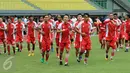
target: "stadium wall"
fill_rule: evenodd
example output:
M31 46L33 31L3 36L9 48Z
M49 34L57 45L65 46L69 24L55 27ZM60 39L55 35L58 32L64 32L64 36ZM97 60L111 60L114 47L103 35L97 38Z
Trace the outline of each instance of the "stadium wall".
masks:
M65 13L69 14L74 15L78 13L86 13L86 12L90 14L91 15L107 15L107 14L112 12L112 10L1 10L0 12L0 16L14 15L23 15L21 16L26 15L43 15L48 13L57 14L67 14Z

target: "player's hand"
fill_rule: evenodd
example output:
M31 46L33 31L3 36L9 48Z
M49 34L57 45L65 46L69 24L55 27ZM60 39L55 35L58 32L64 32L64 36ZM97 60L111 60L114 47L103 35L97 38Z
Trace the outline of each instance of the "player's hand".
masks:
M1 26L0 29L1 30L2 30Z
M74 32L76 31L72 30L73 33L76 33Z
M1 30L5 31L6 29L0 27L0 31Z
M84 33L81 33L82 36L86 36L88 34Z
M44 35L45 33L42 31L40 31L40 34Z
M46 33L42 32L40 33L43 35Z
M63 29L63 30L60 31L62 32L67 31L65 30L67 29Z

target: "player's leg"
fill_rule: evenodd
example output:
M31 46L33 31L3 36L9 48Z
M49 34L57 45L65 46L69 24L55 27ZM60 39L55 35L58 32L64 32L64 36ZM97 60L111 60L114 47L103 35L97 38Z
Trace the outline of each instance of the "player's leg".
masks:
M115 54L117 47L116 42L117 41L113 39L110 43L110 44L112 48L111 56L110 58L112 61Z
M125 40L125 44L126 48L125 52L128 52L129 46L129 41L127 40Z
M34 55L35 45L35 37L33 37L32 39L31 37L32 48L31 55L34 56L35 54Z
M12 44L13 51L14 55L16 54L15 49L15 44Z
M119 38L116 42L116 45L117 49L115 50L119 51Z
M106 55L105 59L108 60L108 55L110 47L109 42L110 41L106 41Z
M68 66L68 61L70 48L70 43L66 43L65 47L66 45L66 49L65 62L65 66Z
M27 44L28 52L28 56L31 56L31 51L30 46L31 40L29 36L27 38Z
M19 43L17 41L16 45L16 49L19 51L17 52L21 51L19 49Z
M40 51L41 49L41 42L39 41L38 42Z
M48 63L49 55L50 48L51 44L52 43L48 40L47 42L46 40L46 50L47 48L46 53L46 63Z
M106 40L105 39L101 40L103 41L103 49L105 49L106 44Z
M22 42L20 42L20 52L21 52L23 47Z
M84 64L87 64L90 52L90 50L86 50L84 61Z
M8 43L7 45L8 55L10 55L10 44Z
M46 44L44 40L42 40L41 45L41 52L42 58L41 59L41 63L44 63L44 59L45 53L47 50Z
M59 38L56 38L56 55L58 59L59 57Z
M123 50L124 46L124 40L126 39L122 38L121 41L121 47Z
M103 42L102 37L102 33L99 33L99 40L101 48L102 50L103 46Z
M63 65L62 60L63 53L65 45L64 47L64 43L60 43L60 65Z
M119 41L119 46L121 49L122 43L122 38L120 36Z
M53 44L53 40L51 43L51 51L54 52Z
M42 53L42 43L39 41L38 40L39 45L40 53Z
M54 52L53 43L54 36L54 32L52 33L51 34L51 51Z
M79 53L79 56L77 60L79 63L81 61L83 53L84 53L86 48L86 44L83 40L81 43L81 49Z
M31 56L30 44L28 41L27 45L28 51L28 53L29 51L28 56Z
M31 55L34 56L35 54L34 53L35 47L35 43L32 43L32 48Z
M3 41L2 39L4 49L4 53L6 53L6 43L5 38Z
M49 55L49 50L47 50L46 53L46 63L48 63Z
M76 49L75 53L77 60L78 58L80 45L80 42L76 41L75 42L75 51Z
M44 58L45 52L45 48L42 48L42 53L41 51L42 58L41 59L41 63L44 63Z

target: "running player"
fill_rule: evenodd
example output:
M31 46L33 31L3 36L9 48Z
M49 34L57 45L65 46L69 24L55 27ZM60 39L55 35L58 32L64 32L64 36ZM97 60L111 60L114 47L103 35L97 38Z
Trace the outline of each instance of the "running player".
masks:
M49 16L47 15L44 16L44 21L41 25L40 28L41 26L41 31L40 32L42 36L41 35L41 40L40 40L42 43L42 55L41 62L44 63L44 56L46 52L46 63L48 63L49 54L51 43L51 31L53 27L52 28L52 24L47 20L49 20Z
M39 47L40 51L42 48L41 44L42 46L42 44L40 40L41 39L41 35L39 31L39 28L38 30L38 39ZM44 19L43 16L41 16L39 21L38 26L39 27L43 24L41 23L44 23Z
M72 26L73 25L68 22L69 18L69 15L65 14L67 15L64 15L63 20L64 22L59 25L58 28L59 29L58 32L60 32L60 40L59 38L60 42L60 65L63 65L62 61L62 57L64 49L65 48L66 49L65 62L65 66L68 66L68 62L70 47L70 42L71 44L70 39L70 33Z
M125 22L123 20L122 23L120 26L120 31L119 38L119 42L120 48L122 48L123 50L125 38L125 31L126 27L125 26Z
M60 36L59 38L60 34L59 32L56 32L56 54L59 59L59 43L60 45L59 40ZM62 23L62 19L61 15L58 15L57 18L58 19L55 23L55 29L58 30L59 23L60 25Z
M126 36L125 40L126 48L125 52L128 52L128 50L130 47L130 15L128 14L125 16L126 20L125 25L126 31L125 32Z
M2 18L0 18L0 42L2 42L4 47L4 53L6 53L6 41L5 38L6 40L6 36L5 32L7 28L5 23L4 23Z
M52 53L54 50L53 45L53 41L55 37L53 36L55 35L54 30L51 35L51 49ZM52 15L49 13L48 12L49 20L48 20L54 27L54 20L52 19Z
M117 42L116 43L117 47L117 51L119 51L119 40L120 30L122 22L121 21L118 17L118 14L116 13L114 13L114 20L116 20L116 22L120 25L118 26L117 27L116 35L117 37Z
M29 22L28 20L26 27L27 25L27 44L28 52L29 52L28 56L34 56L35 44L35 30L37 26L36 22L32 20L34 19L33 16L29 16ZM32 45L32 49L30 49L30 42Z
M16 47L17 47L19 52L23 51L22 50L23 37L24 36L23 31L25 30L25 26L23 22L22 23L21 18L18 18L18 20L15 26L16 26Z
M10 46L14 47L13 48L13 52L15 56L15 34L14 36L16 27L11 21L11 19L8 19L7 30L7 43L8 55L10 55Z
M76 52L75 51L76 57L78 59L79 52L81 44L80 38L80 34L79 33L75 33L74 41L74 45ZM77 27L82 20L82 14L80 12L77 16L77 21L74 23L73 27L74 25L74 29L76 29L76 25Z
M107 45L106 54L106 58L104 59L108 60L108 55L110 47L112 48L111 57L110 58L112 61L115 54L115 52L117 48L116 41L117 43L117 38L116 34L117 30L117 26L119 26L119 25L115 19L114 21L114 16L111 12L111 14L109 14L109 19L107 19L104 21L105 25L106 23L108 27L107 28L106 27L107 31L106 35L107 33L106 38Z
M98 36L99 34L99 41L101 45L101 49L105 49L105 42L106 30L106 25L102 23L99 19L96 19L96 22L94 22L97 26L98 32L99 30L98 34L99 32Z
M77 27L76 31L78 32L76 33L79 33L81 37L80 39L81 41L81 49L79 54L79 58L77 60L79 63L81 61L83 53L85 53L84 64L87 64L88 58L90 53L91 47L91 43L90 34L94 32L92 29L91 24L89 20L89 14L88 13L84 13L84 21L80 22L76 27Z

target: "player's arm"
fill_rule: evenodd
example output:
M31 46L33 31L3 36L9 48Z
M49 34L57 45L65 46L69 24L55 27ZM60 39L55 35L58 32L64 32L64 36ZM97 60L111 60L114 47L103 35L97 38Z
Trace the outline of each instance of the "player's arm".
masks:
M5 28L1 28L0 26L0 30L6 31L6 29Z
M62 24L59 24L57 31L57 32L61 33L62 32L66 30L62 30Z
M96 31L96 27L92 27L92 29L90 26L91 31L90 29L90 34L92 34Z
M82 23L80 23L75 27L75 31L83 36L86 36L88 34L84 33L83 33L80 31Z
M110 19L106 19L103 23L104 24L106 24L110 22Z
M0 26L0 30L6 31L7 29L7 27L5 23L4 22L4 27L2 29Z
M119 25L117 21L111 20L112 24L117 25L115 26L119 26Z
M39 30L40 34L44 35L44 33L41 29L40 32Z
M15 24L13 24L14 28L14 33L13 31L12 35L15 34L16 34L16 28Z

